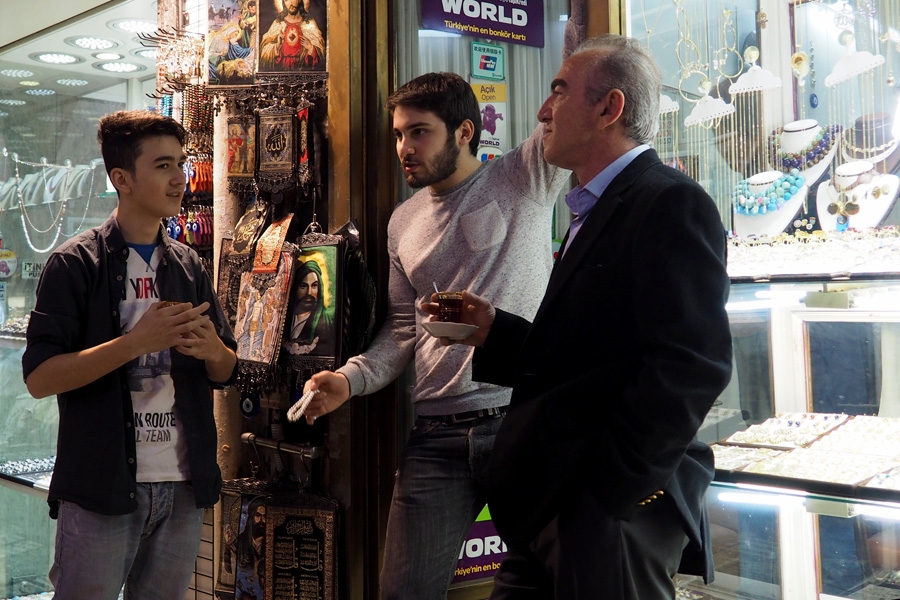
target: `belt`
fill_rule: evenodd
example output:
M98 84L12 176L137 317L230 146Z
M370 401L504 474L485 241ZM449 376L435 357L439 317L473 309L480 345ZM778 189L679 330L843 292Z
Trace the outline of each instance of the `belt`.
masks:
M505 414L508 407L504 406L470 411L447 415L422 415L421 418L440 421L445 424L456 424L474 421L480 418L490 417L494 418Z

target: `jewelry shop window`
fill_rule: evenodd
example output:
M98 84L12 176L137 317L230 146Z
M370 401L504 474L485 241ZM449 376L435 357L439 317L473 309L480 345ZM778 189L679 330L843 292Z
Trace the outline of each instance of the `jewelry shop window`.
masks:
M33 399L23 384L21 363L25 331L40 273L51 251L75 234L103 222L116 207L116 195L109 186L96 138L98 118L115 110L153 108L156 73L156 49L142 44L138 35L157 29L156 3L133 0L105 4L103 8L0 48L0 302L0 432L0 568L0 598L27 597L52 590L46 575L52 562L56 522L49 519L45 493L53 467L58 419L55 398Z

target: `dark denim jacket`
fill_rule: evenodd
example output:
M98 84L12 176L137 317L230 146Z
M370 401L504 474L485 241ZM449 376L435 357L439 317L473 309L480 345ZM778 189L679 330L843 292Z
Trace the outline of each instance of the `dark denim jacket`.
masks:
M35 308L31 313L23 362L24 378L47 358L92 347L122 335L118 310L127 280L126 266L129 249L113 215L104 224L72 238L51 254L38 283ZM135 511L136 455L132 399L124 366L85 386L58 395L59 421L56 461L48 498L53 518L60 499L70 501L89 511L111 515ZM209 507L216 503L221 484L221 475L216 460L217 442L211 388L229 384L236 376L236 368L229 381L221 385L208 380L204 362L173 350L171 357L176 402L184 427L196 507ZM164 254L157 271L160 300L189 302L195 305L210 301L209 315L226 346L236 349L235 340L207 275L194 250L167 237L161 227Z

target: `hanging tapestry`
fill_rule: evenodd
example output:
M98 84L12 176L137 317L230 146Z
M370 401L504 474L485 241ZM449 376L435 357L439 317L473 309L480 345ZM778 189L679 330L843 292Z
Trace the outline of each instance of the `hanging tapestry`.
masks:
M256 67L256 41L258 25L258 2L263 0L221 0L217 3L218 9L210 1L208 12L208 32L206 36L206 52L208 85L213 88L220 87L251 86L254 82Z
M280 220L272 223L263 234L257 243L256 248L253 267L253 271L257 273L274 273L278 265L279 253L284 243L293 215L292 213Z
M258 111L257 144L258 165L257 170L257 184L260 190L272 193L281 192L296 185L297 117L296 111L289 107L271 107Z
M255 119L245 116L228 118L228 147L227 170L228 188L231 193L238 194L250 193L253 189L254 177L256 163L256 126Z

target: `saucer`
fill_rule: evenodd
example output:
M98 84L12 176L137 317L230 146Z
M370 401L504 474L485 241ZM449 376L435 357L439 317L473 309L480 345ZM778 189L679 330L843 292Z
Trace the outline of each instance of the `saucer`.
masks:
M446 337L452 340L462 340L470 336L476 330L478 326L462 323L431 321L425 321L421 323L425 330L434 337Z

